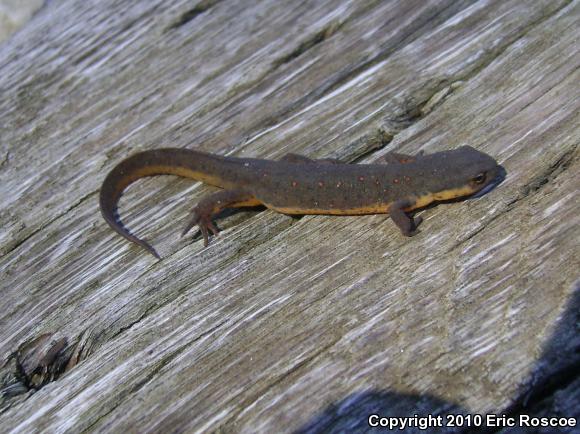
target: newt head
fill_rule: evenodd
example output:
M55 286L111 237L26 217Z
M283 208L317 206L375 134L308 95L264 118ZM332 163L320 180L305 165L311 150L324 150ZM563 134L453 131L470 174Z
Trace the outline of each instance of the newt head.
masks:
M426 194L417 196L417 203L411 208L417 208L425 206L434 201L447 201L472 196L481 196L495 187L501 180L505 171L492 157L469 146L464 146L454 150L423 156L418 160L425 170L429 172L428 180L422 189Z
M480 196L487 193L500 183L505 176L505 171L503 167L499 165L494 158L469 146L464 146L454 150L458 155L458 159L462 161L459 172L463 179L467 181L467 185L471 191L470 196Z

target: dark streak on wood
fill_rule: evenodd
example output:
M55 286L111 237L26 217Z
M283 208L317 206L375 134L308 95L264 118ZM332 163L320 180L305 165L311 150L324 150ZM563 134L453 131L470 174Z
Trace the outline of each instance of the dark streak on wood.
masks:
M183 26L189 23L200 15L207 11L222 0L203 0L194 7L181 14L180 18L175 22L169 26L166 30L167 31L173 30Z

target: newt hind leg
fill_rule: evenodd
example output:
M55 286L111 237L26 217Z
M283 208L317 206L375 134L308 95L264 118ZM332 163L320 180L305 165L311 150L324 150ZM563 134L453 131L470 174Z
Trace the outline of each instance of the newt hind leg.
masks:
M212 221L212 217L227 208L251 207L263 204L251 194L243 190L235 190L223 190L206 196L193 208L191 217L183 230L182 235L183 237L193 226L197 225L204 239L204 246L209 245L209 234L210 230L217 237L219 230Z

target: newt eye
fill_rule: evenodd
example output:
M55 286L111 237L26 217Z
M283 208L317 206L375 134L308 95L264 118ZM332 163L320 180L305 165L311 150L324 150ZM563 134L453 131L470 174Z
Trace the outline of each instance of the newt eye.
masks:
M484 182L486 178L486 176L485 172L482 172L472 179L472 182L476 184L480 184Z

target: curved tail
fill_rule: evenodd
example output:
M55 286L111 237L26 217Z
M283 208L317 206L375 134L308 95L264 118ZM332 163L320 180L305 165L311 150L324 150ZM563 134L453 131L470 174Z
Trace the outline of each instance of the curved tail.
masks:
M113 168L104 181L101 188L99 201L102 215L111 228L126 239L143 247L156 258L161 258L154 248L147 242L137 237L124 227L119 217L117 208L119 200L125 188L138 179L149 176L160 175L176 175L190 178L220 187L224 187L224 183L220 177L214 174L219 172L220 163L223 164L223 157L216 156L196 151L177 148L165 148L138 153L126 159Z

